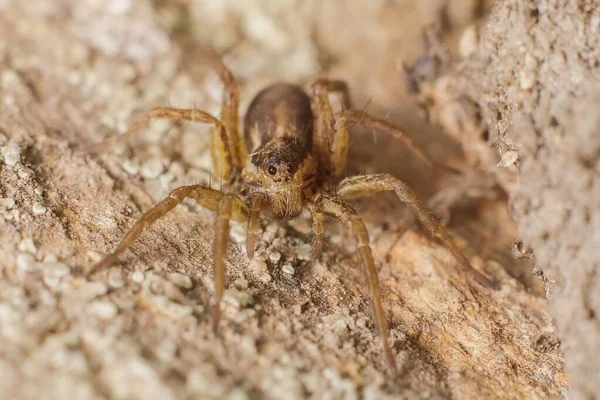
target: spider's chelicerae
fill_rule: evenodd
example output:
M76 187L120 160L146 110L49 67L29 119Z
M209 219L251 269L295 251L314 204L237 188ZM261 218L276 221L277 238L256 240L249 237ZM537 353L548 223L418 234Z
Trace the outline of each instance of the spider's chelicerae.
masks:
M152 119L164 119L207 123L213 126L210 145L214 174L225 183L221 191L202 184L189 185L176 188L163 200L144 213L126 235L114 252L98 263L91 271L97 271L110 265L154 222L166 214L187 198L195 200L202 206L216 213L214 247L215 308L213 315L213 329L217 330L220 317L220 303L225 287L225 259L229 238L230 220L247 223L247 252L250 257L254 251L260 213L265 212L273 219L287 219L299 216L304 208L312 214L314 238L311 249L316 256L322 249L325 217L336 219L345 225L352 233L361 256L374 316L386 359L391 368L395 369L394 357L388 342L388 328L382 303L379 282L365 224L348 201L383 191L393 191L448 248L464 267L470 267L469 261L450 236L405 183L388 174L363 175L346 178L337 183L346 163L348 150L348 121L373 127L400 138L429 165L434 164L398 127L364 112L352 109L347 85L342 81L319 79L312 86L312 93L310 97L298 86L277 82L258 93L249 107L244 120L243 139L240 131L238 114L239 96L238 85L232 74L217 55L211 54L209 58L224 84L225 92L223 98L220 120L206 112L196 109L156 108L144 114L126 133L115 140L108 140L93 147L92 151L104 150L116 143L125 142L144 127ZM334 113L329 101L329 93L341 94L344 106L342 111Z

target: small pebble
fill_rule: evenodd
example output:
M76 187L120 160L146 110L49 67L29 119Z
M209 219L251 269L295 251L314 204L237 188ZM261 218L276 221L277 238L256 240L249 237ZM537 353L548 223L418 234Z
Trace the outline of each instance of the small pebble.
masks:
M113 268L109 271L108 276L108 284L110 287L115 289L123 287L125 284L123 277L123 274L121 269L115 268Z
M237 289L241 290L245 290L248 288L249 284L247 280L243 278L240 278L234 281L234 285Z
M89 310L98 317L102 319L107 320L114 318L118 314L118 309L115 304L108 301L95 301L89 305Z
M5 164L9 167L14 167L20 160L20 152L18 148L19 147L5 147L3 152L4 154L4 160Z
M299 304L295 304L293 308L293 311L295 315L301 315L302 313L302 306Z
M253 309L245 309L236 314L233 321L239 324L243 323L245 320L256 315L256 311Z
M289 264L286 264L282 266L282 272L289 275L294 275L295 271L293 267Z
M87 252L87 256L88 256L90 260L96 263L102 260L103 258L102 254L92 250L91 250Z
M58 261L58 257L54 254L48 254L44 256L43 261L45 263L54 263Z
M35 202L32 208L34 214L36 215L40 215L45 213L47 209L46 208L42 203L38 202Z
M17 170L17 176L22 179L26 179L30 177L30 176L29 172L22 168L21 168Z
M123 169L130 175L136 175L139 171L139 164L130 160L125 160L122 165Z
M251 294L246 292L235 289L226 289L223 296L223 301L227 303L241 308L246 307L254 303L254 299Z
M272 252L269 256L269 260L275 263L278 262L281 258L281 253L277 252Z
M168 276L168 280L174 284L178 286L186 289L190 289L192 286L192 282L189 276L179 273L170 273Z
M261 280L267 283L271 281L272 279L271 275L267 273L266 273L261 276Z
M33 255L29 253L20 253L17 257L17 267L23 270L30 270L34 269L35 265L35 259Z
M311 244L306 244L306 243L298 247L297 251L297 255L298 259L303 260L310 260L312 257L312 248Z
M257 257L253 259L252 260L249 267L251 271L257 274L267 272L268 268L266 261L261 257Z
M0 198L0 207L6 209L11 209L13 208L15 204L15 200L12 198Z
M60 291L61 287L62 279L59 277L57 277L46 275L42 278L43 283L50 289L54 291Z
M241 244L246 242L247 238L247 234L245 225L240 224L232 224L230 228L230 236L233 242L237 244Z
M477 30L475 25L472 25L464 30L459 41L459 52L462 57L465 58L472 54L476 50L478 42Z
M517 151L514 151L510 150L512 151L507 151L503 154L502 154L500 162L496 165L499 167L510 167L515 164L518 160L519 159L519 155Z
M159 158L153 158L143 163L141 167L141 174L144 178L149 179L155 179L161 175L164 171L164 167Z
M131 280L136 283L140 284L144 281L145 277L143 272L139 271L134 271L131 275Z
M33 254L37 253L37 249L32 239L33 238L25 238L19 243L18 248L21 252L27 252Z
M19 84L20 80L18 73L14 70L10 69L6 69L8 70L4 70L1 76L0 81L3 87L5 88Z
M12 210L4 212L3 217L7 220L13 220L18 221L19 217L19 210L15 209Z
M34 191L34 193L40 196L43 194L43 190L40 188L35 188Z
M56 278L61 278L70 275L70 268L66 264L58 262L49 264L44 267L44 274L49 277Z
M92 299L99 296L103 295L107 293L107 287L104 283L100 282L88 282L76 290L77 295L85 299Z
M167 310L179 316L187 316L192 314L193 313L193 309L191 306L185 305L180 304L172 302L170 302L166 304L166 306Z

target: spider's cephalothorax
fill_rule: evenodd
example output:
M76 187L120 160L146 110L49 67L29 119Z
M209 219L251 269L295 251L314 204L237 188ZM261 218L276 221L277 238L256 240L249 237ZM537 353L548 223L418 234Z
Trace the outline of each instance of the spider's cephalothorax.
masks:
M143 115L127 132L116 140L105 141L93 147L92 151L104 150L117 142L125 142L152 119L167 119L208 123L214 126L210 145L214 171L218 178L227 184L222 192L201 184L177 187L166 198L144 213L126 235L115 251L95 266L92 271L96 271L112 264L142 233L144 229L163 216L186 198L190 198L216 213L214 249L215 296L216 304L213 315L213 326L216 331L220 317L220 303L225 287L225 258L229 237L230 220L248 223L247 254L253 254L260 215L262 211L274 219L295 218L306 208L313 217L313 251L316 256L322 248L325 217L334 218L347 226L352 233L361 256L377 327L382 340L384 354L391 368L395 368L394 356L387 339L388 329L382 303L378 279L365 224L347 201L384 191L393 191L451 251L464 267L470 267L469 262L452 238L417 198L413 191L403 182L387 174L363 175L346 178L336 185L338 175L344 170L348 148L348 121L358 122L381 130L401 139L429 165L433 165L429 158L397 127L362 111L352 109L347 86L343 81L317 80L312 86L312 96L308 96L300 87L283 83L274 84L261 91L253 100L244 119L243 140L239 129L238 106L239 102L238 87L234 77L217 55L210 53L209 58L223 81L225 88L220 119L198 109L156 108ZM331 92L341 93L344 109L338 113L333 113L328 97Z

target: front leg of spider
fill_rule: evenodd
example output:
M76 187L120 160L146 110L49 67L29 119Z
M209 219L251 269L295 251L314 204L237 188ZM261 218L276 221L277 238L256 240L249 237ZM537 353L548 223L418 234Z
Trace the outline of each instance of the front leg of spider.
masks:
M338 220L350 229L355 240L359 252L361 256L364 274L366 278L376 327L380 336L385 357L389 367L396 372L396 363L388 339L388 327L382 302L381 290L372 252L370 246L369 235L364 223L352 207L338 198L317 194L312 201L315 210L327 216Z

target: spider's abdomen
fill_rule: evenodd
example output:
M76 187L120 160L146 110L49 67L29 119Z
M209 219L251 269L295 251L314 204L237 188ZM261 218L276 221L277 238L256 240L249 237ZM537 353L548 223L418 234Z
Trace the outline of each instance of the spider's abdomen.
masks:
M299 86L286 83L275 83L260 91L254 98L249 107L244 120L244 135L248 150L251 154L261 145L273 138L293 137L301 147L309 149L312 144L313 122L313 116L309 97Z

